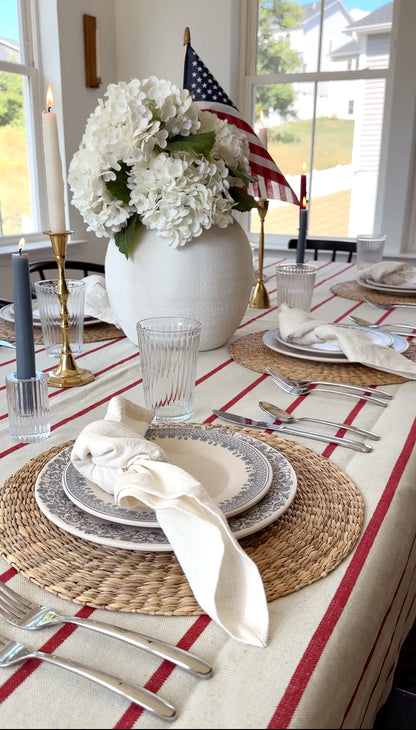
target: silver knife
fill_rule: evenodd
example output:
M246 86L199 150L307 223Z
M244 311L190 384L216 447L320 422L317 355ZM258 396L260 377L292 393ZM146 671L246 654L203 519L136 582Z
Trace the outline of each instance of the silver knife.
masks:
M315 432L310 432L268 422L259 421L228 412L219 410L213 410L213 413L218 417L230 423L251 428L258 428L264 430L272 430L296 436L304 437L328 443L334 443L358 451L365 453L373 452L373 448L367 444L360 442L330 435L319 434Z

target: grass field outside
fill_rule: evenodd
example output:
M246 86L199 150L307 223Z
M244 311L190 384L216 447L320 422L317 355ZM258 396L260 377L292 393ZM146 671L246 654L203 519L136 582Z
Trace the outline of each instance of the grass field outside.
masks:
M1 235L17 234L24 229L23 220L32 218L29 182L25 127L2 126L0 130L0 207L2 230ZM307 159L309 153L311 132L311 122L307 120L297 120L269 129L269 137L268 150L277 163L284 175L300 175L303 160ZM314 169L321 170L350 163L354 125L353 121L328 118L319 118L316 127ZM309 235L347 236L351 191L344 190L309 201ZM269 210L265 223L265 233L297 235L299 223L299 211L297 206L287 205ZM254 213L251 217L251 229L254 233L259 230L259 217Z

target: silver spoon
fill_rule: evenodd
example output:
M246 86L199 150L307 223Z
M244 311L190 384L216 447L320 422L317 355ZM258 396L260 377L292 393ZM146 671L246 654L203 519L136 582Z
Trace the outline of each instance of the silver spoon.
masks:
M342 423L334 422L328 420L306 417L300 417L296 418L284 410L273 404L261 400L258 404L262 409L283 423L295 423L301 421L305 421L323 424L345 429L374 440L380 440L380 436L370 431Z

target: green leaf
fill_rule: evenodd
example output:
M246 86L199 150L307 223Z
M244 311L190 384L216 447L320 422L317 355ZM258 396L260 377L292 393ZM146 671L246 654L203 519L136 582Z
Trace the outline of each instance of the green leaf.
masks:
M242 180L244 185L247 187L251 183L257 182L257 178L253 176L250 174L228 167L229 172L230 176L238 178Z
M114 171L116 174L116 180L106 181L106 187L116 200L121 200L124 204L128 205L130 200L130 190L127 185L128 175L131 168L125 162L120 162L121 168L119 171Z
M178 135L169 140L164 150L170 153L183 152L194 154L195 156L202 155L209 161L210 159L210 153L215 142L215 132L207 132L205 133L184 136L182 135Z
M114 236L115 243L118 248L125 256L128 259L134 248L137 241L136 235L138 226L142 226L137 212L129 218L126 226Z
M233 199L236 203L234 209L241 212L246 212L254 208L258 208L260 207L258 203L253 196L247 193L246 189L239 187L229 187L229 193Z

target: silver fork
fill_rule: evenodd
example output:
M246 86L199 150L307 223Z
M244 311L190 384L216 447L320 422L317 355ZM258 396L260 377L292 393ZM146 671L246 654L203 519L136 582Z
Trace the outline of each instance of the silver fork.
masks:
M84 619L79 617L59 615L49 607L38 604L20 596L8 586L0 582L0 615L8 622L17 627L30 630L34 630L61 623L71 623L123 641L131 645L149 652L157 656L170 661L200 678L208 679L212 674L212 667L205 661L189 652L164 641L142 634L91 619Z
M35 658L53 664L90 680L113 691L134 703L163 719L171 721L175 719L176 715L175 707L171 704L147 689L126 682L118 677L106 673L102 671L56 655L33 650L19 642L10 640L0 634L0 667L9 667L22 662L30 658Z
M319 385L325 386L323 388L317 387L313 388L313 391L321 391L330 394L335 394L362 399L366 400L376 405L383 407L387 406L386 400L391 399L392 395L386 392L380 390L374 391L380 398L371 395L366 395L371 389L342 383L338 383L327 381L304 381L291 379L287 378L271 368L267 366L266 371L272 378L273 381L283 390L291 394L298 395L307 394L311 392L312 386Z
M369 304L379 309L386 311L390 310L392 308L403 307L412 308L416 308L416 302L391 302L388 304L379 304L363 295L364 300Z

